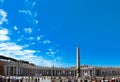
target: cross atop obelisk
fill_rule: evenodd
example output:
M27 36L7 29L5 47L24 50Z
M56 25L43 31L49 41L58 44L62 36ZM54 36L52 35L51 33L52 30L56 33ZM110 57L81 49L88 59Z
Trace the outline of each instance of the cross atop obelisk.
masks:
M77 56L76 61L77 59L76 64L77 62L76 67L77 71L76 72L76 76L79 77L80 77L80 48L81 47L77 46L76 55Z

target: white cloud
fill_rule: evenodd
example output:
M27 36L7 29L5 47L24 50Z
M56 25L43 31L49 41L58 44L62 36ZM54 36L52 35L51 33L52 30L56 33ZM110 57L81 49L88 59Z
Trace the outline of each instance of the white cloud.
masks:
M55 50L54 52L52 48L48 49L48 52L45 53L48 54L50 56L56 54Z
M49 40L45 40L44 39L43 44L50 44L52 42Z
M4 35L8 34L8 30L5 28L1 29L0 30L0 35Z
M46 53L47 54L50 56L51 56L55 57L53 55L57 54L59 52L58 48L57 50L54 50L51 48L49 49L48 50Z
M9 36L7 36L8 32L9 31L5 28L1 29L0 30L0 41L5 41L10 40Z
M29 16L32 16L32 12L29 10L19 10L19 12L25 14Z
M17 26L14 26L14 30L18 30Z
M11 39L7 36L5 35L4 35L0 35L0 41L6 41Z
M24 30L25 32L30 34L31 32L32 34L32 29L30 28L24 28Z
M35 20L35 23L38 24L40 22L37 20Z
M37 36L37 41L40 41L43 36L44 35L39 35L41 36Z
M36 52L33 50L13 50L15 51L11 50L3 50L5 51L0 50L0 54L8 57L12 57L18 59L22 59L23 61L26 56L27 56L27 57L34 54ZM18 58L18 56L19 56L19 57ZM29 60L28 59L28 61L29 61Z
M59 61L58 59L54 59L48 60L42 57L38 57L40 58L36 58L36 61L40 61L38 62L33 61L38 65L47 66L52 67L53 65L57 67L61 67L62 65L62 68L64 64Z
M34 50L24 50L24 53L29 54L37 52Z
M19 46L12 42L7 42L5 43L0 43L0 50L9 50L7 51L12 50L21 50L22 48L23 47Z
M39 41L42 39L40 38L42 37L38 36L37 39Z
M0 9L0 25L4 24L2 23L9 21L5 18L7 17L7 13L2 9Z
M33 40L35 38L33 37L29 37L30 40Z

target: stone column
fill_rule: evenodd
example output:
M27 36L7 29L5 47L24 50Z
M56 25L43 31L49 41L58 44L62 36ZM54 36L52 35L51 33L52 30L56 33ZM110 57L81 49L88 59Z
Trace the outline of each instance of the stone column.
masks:
M15 70L15 77L16 75L16 65L15 68L14 72Z
M51 77L53 75L53 71L51 69Z
M16 68L16 75L18 75L18 65Z
M23 68L21 68L21 74L25 73L23 72Z
M5 66L4 69L4 74L6 77L7 73L7 66Z
M8 68L8 75L10 75L10 65Z
M54 70L54 76L56 76L56 70Z
M95 70L93 70L93 78L95 75Z
M75 75L75 70L74 72L74 77Z
M15 66L13 66L13 74L15 77Z

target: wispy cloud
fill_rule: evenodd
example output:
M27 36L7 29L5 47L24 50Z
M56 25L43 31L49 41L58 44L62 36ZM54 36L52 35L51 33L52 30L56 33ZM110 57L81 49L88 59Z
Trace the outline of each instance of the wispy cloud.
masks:
M46 51L46 54L51 55L53 55L57 53L54 51L53 50L51 47L50 50L49 48L47 53Z
M38 41L42 40L40 39L43 38L43 35L39 35L41 36L37 36L37 41Z
M32 34L32 29L30 28L24 28L24 30L25 32L30 34L31 32Z
M32 16L32 12L29 10L19 10L19 12L25 14L29 16Z
M31 10L35 7L36 3L35 1L31 0L25 0L26 8Z
M35 38L33 37L29 37L29 40L33 40Z
M52 42L49 40L45 40L44 39L43 44L50 44Z
M38 24L38 20L36 19L37 15L37 12L32 12L31 10L27 10L26 9L22 10L19 10L19 13L25 14L27 17L26 22L27 20L30 24L31 23L35 25Z
M13 30L18 30L17 26L12 27L15 29Z
M53 56L59 52L58 48L57 50L53 50L51 47L49 50L48 48L46 54L48 54L48 56L55 57Z
M36 2L32 0L25 0L25 4L26 8L22 10L19 10L18 12L26 15L27 16L26 20L30 23L34 24L32 25L37 25L39 21L36 19L37 15L37 13L38 12L34 11L34 8L36 4Z
M53 51L49 52L46 52L46 54L50 55L54 55L56 53Z
M9 21L5 18L7 17L7 13L2 9L0 9L0 25L4 24L2 23Z

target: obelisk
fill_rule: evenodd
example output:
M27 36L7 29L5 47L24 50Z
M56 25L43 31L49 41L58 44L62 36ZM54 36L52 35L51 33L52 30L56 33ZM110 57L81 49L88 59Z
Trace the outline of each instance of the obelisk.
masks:
M77 59L76 64L77 62L76 69L76 76L79 77L80 77L80 48L81 47L77 46L76 55L77 56L76 61Z

